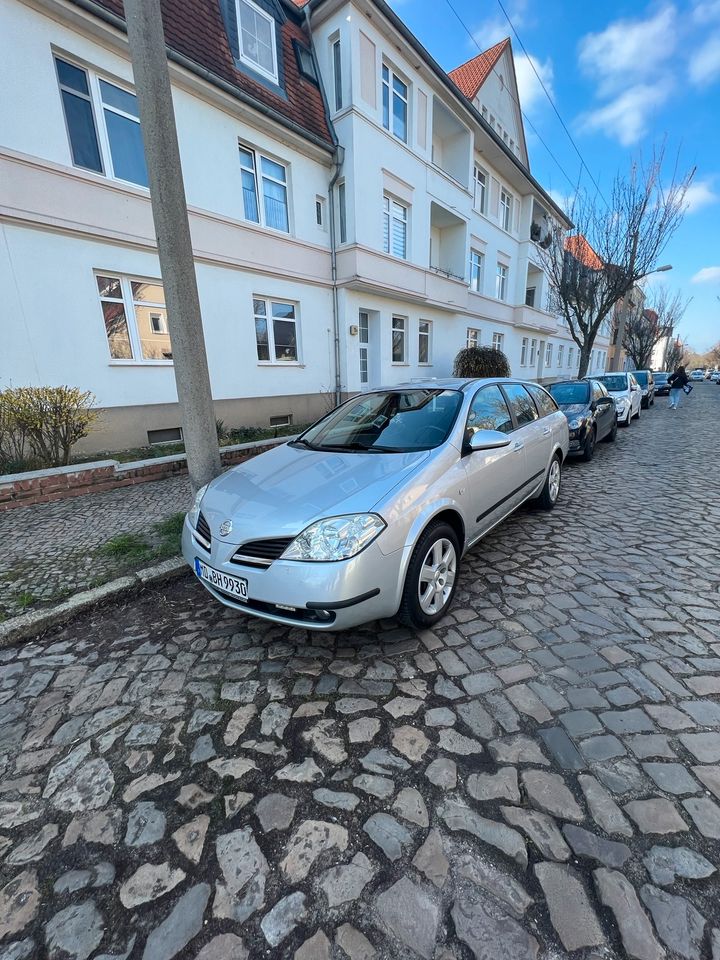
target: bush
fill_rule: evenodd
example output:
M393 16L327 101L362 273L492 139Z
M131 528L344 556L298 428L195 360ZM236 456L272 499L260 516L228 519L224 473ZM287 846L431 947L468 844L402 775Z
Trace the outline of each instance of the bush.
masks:
M506 355L501 351L487 347L469 347L459 351L455 359L453 369L453 377L464 378L511 377L511 369Z
M19 387L0 391L0 471L34 469L68 465L73 445L88 434L98 415L93 406L95 399L94 394L72 387Z

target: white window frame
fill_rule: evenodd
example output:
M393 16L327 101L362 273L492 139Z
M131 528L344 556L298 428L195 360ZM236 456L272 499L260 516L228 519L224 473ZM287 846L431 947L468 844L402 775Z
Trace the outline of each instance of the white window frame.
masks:
M102 171L98 171L77 165L72 160L73 166L146 191L150 188L146 185L120 177L115 171L110 140L106 125L105 110L134 122L140 129L139 106L137 116L131 114L113 105L104 102L100 85L102 81L136 98L136 94L133 85L97 71L58 50L53 50L53 58L59 90L61 94L61 108L66 129L70 153L72 158L72 144L62 94L63 89L79 98L90 101ZM63 61L86 75L89 94L84 94L63 84L57 71L57 60Z
M253 314L253 332L255 340L256 356L256 363L260 366L278 366L283 367L302 366L302 350L299 305L298 301L288 300L277 297L269 297L253 294L252 298ZM277 360L272 309L273 304L279 304L292 307L294 311L294 318L281 318L286 322L293 322L295 326L296 360ZM255 325L256 318L264 316L255 312L255 301L262 301L265 305L265 318L268 340L268 351L271 357L267 360L262 360L257 357L257 337Z
M327 229L326 224L326 202L324 197L318 195L315 199L315 214L316 224L320 229L325 230Z
M573 368L574 352L574 347L570 345L568 352L568 368Z
M537 360L537 346L538 346L536 338L532 338L530 344L530 357L529 364L532 368L534 366Z
M401 260L408 260L408 243L409 207L395 199L392 195L383 194L383 251L387 254ZM403 253L400 255L394 252L394 227L397 222L403 229ZM402 215L397 215L397 210L402 211Z
M393 136L402 142L408 144L410 137L410 113L409 109L410 97L410 85L404 77L395 71L389 63L383 61L381 65L381 96L380 103L382 126ZM397 133L394 128L394 112L393 108L395 96L405 105L405 137ZM404 96L395 89L395 79L406 89ZM386 92L387 94L387 119L385 115L385 106Z
M420 319L418 323L418 366L432 366L433 362L432 355L432 321L424 319ZM427 360L421 360L421 344L424 337L427 341L426 345L427 349Z
M482 294L483 288L484 262L485 258L483 252L475 248L471 248L470 253L470 280L469 285L471 290Z
M481 346L481 330L477 328L472 328L468 327L466 333L466 348L475 348Z
M552 366L553 352L553 345L551 342L547 342L546 346L545 359L545 365L548 369Z
M347 197L346 180L340 180L337 185L338 217L338 239L340 244L347 243Z
M397 315L393 315L391 325L391 365L407 365L407 335L408 317ZM395 336L396 333L402 333L402 360L395 360L393 356Z
M245 221L282 234L291 234L292 230L290 200L289 165L283 161L260 151L246 142L238 141L238 151L243 151L250 154L253 159L253 168L245 166L239 154L241 171L251 172L254 180L255 202L258 213L258 219L254 220L246 215L244 196L242 200L242 214ZM287 229L268 224L266 218L264 185L266 181L280 185L284 188ZM285 171L285 181L281 180L263 171L262 166L263 159L277 165ZM241 194L244 189L241 175Z
M496 267L495 297L502 302L507 302L508 278L509 273L508 266L498 261Z
M473 203L476 210L485 216L487 209L487 184L488 174L483 168L475 163L473 178L474 190ZM480 193L480 203L478 203L478 197Z
M557 360L557 364L558 370L562 368L564 364L564 344L558 345Z
M335 112L342 110L343 104L343 87L342 64L342 48L339 36L336 34L331 40L331 54L333 74L333 85L334 107Z
M493 332L492 339L492 349L503 352L504 348L504 333L498 332Z
M162 280L158 279L125 274L117 271L96 269L94 272L95 286L100 306L100 314L110 365L127 366L143 365L150 366L173 366L173 359L143 358L142 345L135 310L135 303L161 311L167 336L166 303L157 301L137 300L133 297L132 282L145 283L163 287ZM132 357L128 358L113 358L110 352L110 346L105 325L105 319L102 307L103 302L118 303L122 302ZM96 282L100 276L119 280L121 288L122 298L101 296Z
M500 197L500 225L508 233L512 232L512 223L514 198L512 194L504 188L501 188Z
M272 40L271 48L272 52L273 68L271 72L251 58L243 49L243 35L240 0L235 0L236 6L237 26L240 60L252 70L278 84L277 46L276 25L275 19L251 0L242 1L252 8L257 16L271 24Z
M521 355L520 364L522 367L527 366L527 359L529 344L529 338L523 337L521 344Z

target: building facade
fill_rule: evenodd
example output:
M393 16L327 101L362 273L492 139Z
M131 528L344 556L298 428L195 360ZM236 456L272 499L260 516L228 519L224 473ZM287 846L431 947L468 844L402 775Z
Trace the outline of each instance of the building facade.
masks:
M515 375L542 380L575 374L579 350L548 308L548 290L537 249L551 221L565 218L529 171L510 44L506 41L447 76L382 0L312 0L305 10L290 0L176 0L164 6L169 65L212 387L218 417L230 426L310 421L323 412L334 398L385 383L449 375L456 351L467 344L492 345L506 352ZM85 449L107 450L179 438L180 423L169 336L120 0L0 0L0 70L7 109L0 111L0 310L0 386L73 384L94 392L103 417ZM590 373L605 369L607 340L597 342Z

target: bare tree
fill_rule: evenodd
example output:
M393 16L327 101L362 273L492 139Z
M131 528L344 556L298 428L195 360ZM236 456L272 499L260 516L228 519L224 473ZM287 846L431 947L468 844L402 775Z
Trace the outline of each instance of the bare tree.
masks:
M556 227L546 249L540 251L550 282L550 304L566 322L580 353L579 377L586 374L595 339L616 304L643 278L656 270L658 259L681 223L685 210L685 195L694 175L694 169L682 175L675 170L669 185L665 185L665 151L663 147L655 150L648 163L634 162L628 176L617 172L611 188L609 204L598 194L591 196L579 190L567 214L575 226L570 230Z
M654 289L645 302L650 305L642 309L638 309L626 319L623 341L623 347L637 369L646 369L650 367L653 353L657 344L661 341L672 337L692 298L685 300L679 291L672 294L666 286L661 285Z
M675 371L683 362L685 358L685 345L678 337L670 341L665 360L665 370Z

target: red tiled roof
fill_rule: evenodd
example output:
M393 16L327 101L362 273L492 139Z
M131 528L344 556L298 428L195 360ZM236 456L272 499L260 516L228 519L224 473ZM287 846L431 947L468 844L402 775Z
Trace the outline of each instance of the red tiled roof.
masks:
M510 44L510 40L507 38L449 72L448 75L459 89L469 100L473 100L479 90L497 63L504 51Z
M565 250L569 252L579 262L593 270L601 270L603 267L603 262L584 236L580 234L577 234L566 238L565 243Z
M280 27L284 62L284 96L275 94L265 86L236 68L224 23L217 0L160 0L167 44L172 49L205 68L315 136L331 144L322 97L319 88L300 74L292 42L296 40L309 47L308 38L302 27L290 18ZM124 17L122 0L95 0L98 4L117 16Z

